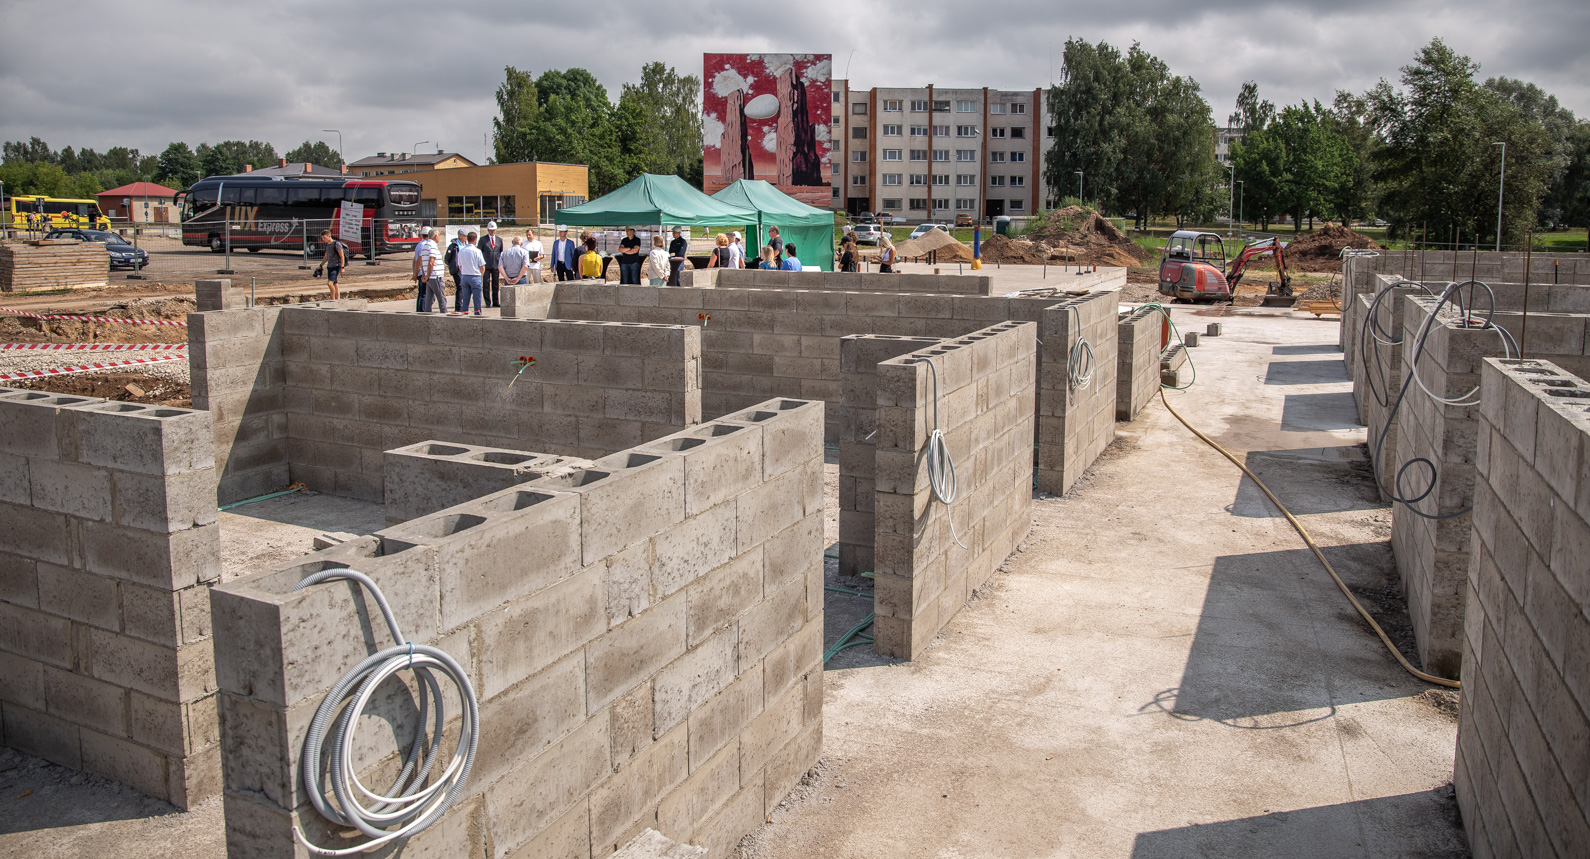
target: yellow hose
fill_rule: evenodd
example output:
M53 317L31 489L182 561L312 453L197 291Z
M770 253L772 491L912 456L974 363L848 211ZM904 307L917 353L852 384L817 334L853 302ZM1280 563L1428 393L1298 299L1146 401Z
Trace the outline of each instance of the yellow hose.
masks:
M1415 668L1394 645L1381 627L1354 596L1303 525L1265 484L1249 468L1227 449L1194 427L1170 405L1162 387L1160 391L1162 401L1170 413L1191 432L1234 464L1255 483L1296 530L1309 548L1325 568L1335 583L1357 612L1369 625L1399 664L1411 675L1426 682L1454 689L1461 689L1461 682L1432 675Z

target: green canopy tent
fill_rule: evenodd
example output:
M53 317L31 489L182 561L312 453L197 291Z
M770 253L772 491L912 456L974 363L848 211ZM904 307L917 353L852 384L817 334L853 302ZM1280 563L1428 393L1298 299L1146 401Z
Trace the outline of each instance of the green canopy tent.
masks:
M750 234L746 236L748 266L754 266L766 236L767 227L777 226L784 242L796 245L798 257L804 265L815 265L826 271L833 271L835 250L834 237L834 216L832 212L807 205L785 194L767 181L742 179L730 184L711 198L737 208L754 210L756 219L748 224Z
M556 214L557 223L578 226L683 226L698 227L748 225L756 223L757 213L749 208L736 206L704 194L680 178L672 175L642 174L626 185L606 195L583 204L558 210Z

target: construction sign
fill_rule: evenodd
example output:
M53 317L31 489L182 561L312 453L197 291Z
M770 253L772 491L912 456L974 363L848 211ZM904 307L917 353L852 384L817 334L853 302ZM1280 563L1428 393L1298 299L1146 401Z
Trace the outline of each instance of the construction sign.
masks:
M351 249L356 249L362 240L362 226L364 205L358 203L343 201L340 207L338 226L338 239L349 245Z

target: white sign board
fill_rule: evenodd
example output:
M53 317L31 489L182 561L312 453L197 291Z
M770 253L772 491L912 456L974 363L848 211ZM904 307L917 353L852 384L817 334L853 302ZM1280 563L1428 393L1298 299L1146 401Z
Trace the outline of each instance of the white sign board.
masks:
M476 233L477 237L485 235L484 228L479 225L459 224L449 224L444 227L440 225L437 229L442 231L438 244L445 249L448 243L457 239L461 230L467 234L471 232Z
M338 226L338 239L350 245L359 245L362 238L362 223L364 206L358 203L343 201L341 205Z

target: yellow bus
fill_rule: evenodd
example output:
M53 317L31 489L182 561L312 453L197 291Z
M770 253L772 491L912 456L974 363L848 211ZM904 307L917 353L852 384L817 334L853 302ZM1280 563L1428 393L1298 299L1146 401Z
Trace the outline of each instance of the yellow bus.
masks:
M108 225L108 221L99 208L97 201L85 199L54 198L38 195L13 195L5 201L4 212L7 226L13 229L26 229L45 230L64 227L91 227Z

